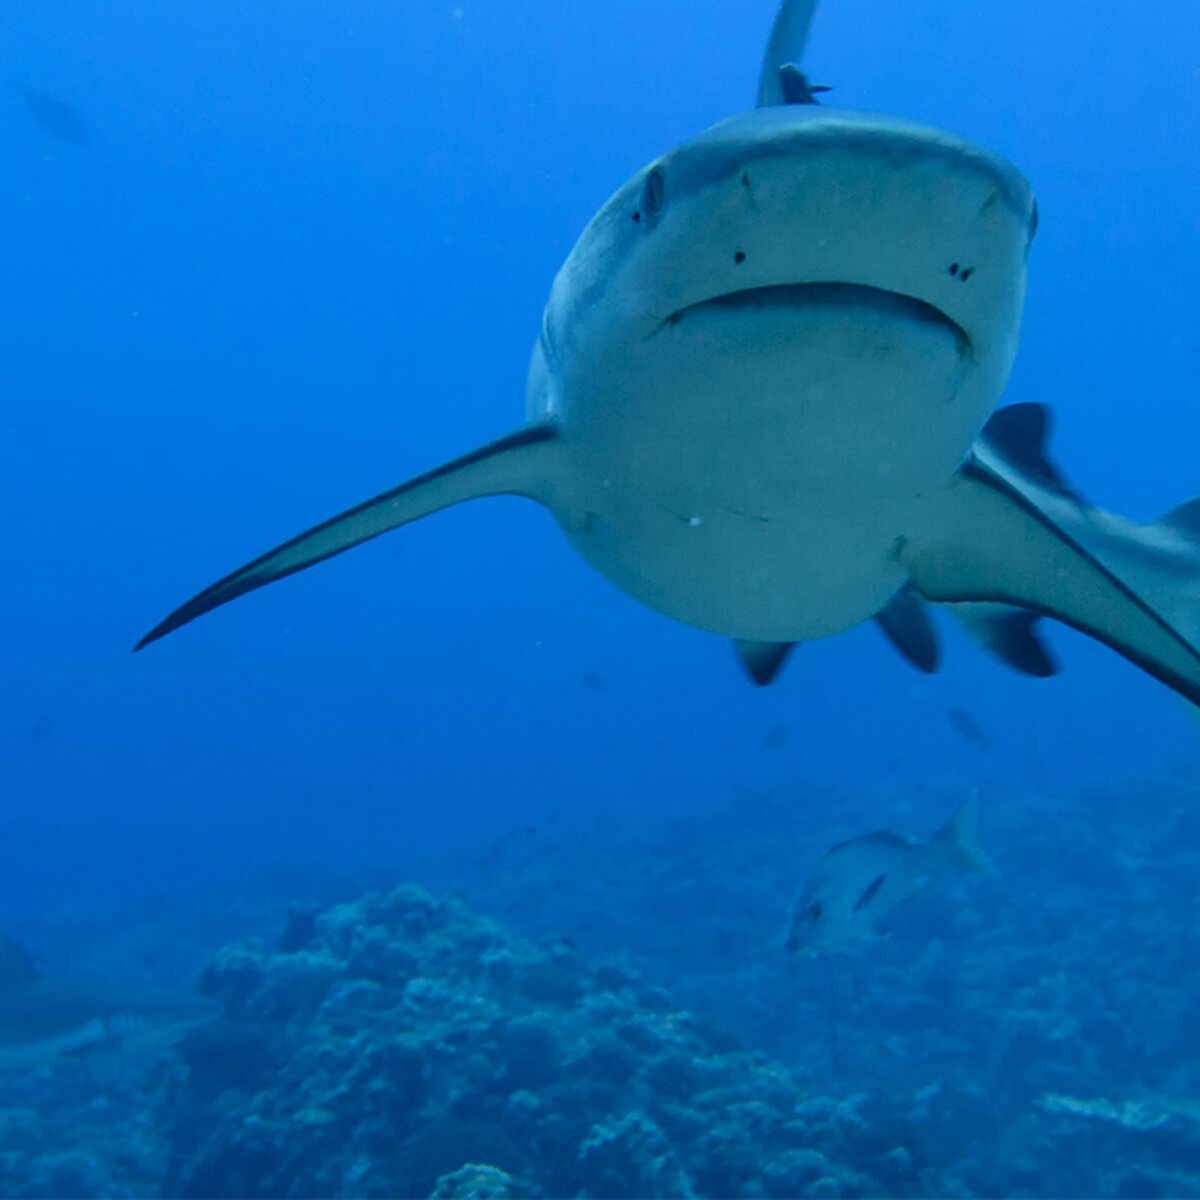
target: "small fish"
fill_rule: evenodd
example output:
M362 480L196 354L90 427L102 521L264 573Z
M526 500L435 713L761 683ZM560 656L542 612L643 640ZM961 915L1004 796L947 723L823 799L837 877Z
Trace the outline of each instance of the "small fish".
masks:
M88 130L79 114L67 103L27 87L22 90L27 107L35 122L46 132L60 140L76 146L85 146L89 140Z
M877 934L876 925L904 901L918 892L935 869L949 865L988 875L998 874L996 866L977 841L977 805L973 796L964 803L946 825L928 841L915 841L889 830L878 831L840 844L827 851L802 887L793 904L786 941L788 951L814 951L844 947Z
M968 711L958 708L949 708L946 713L950 722L965 743L984 746L990 746L990 740L975 718Z
M787 728L783 725L776 725L769 730L764 737L761 746L762 751L773 751L781 749L785 745L787 738Z
M125 1056L160 1050L192 1029L219 1016L221 1007L199 996L108 984L44 978L14 943L0 935L0 1071L33 1069L63 1059L91 1059L95 1062L111 1056Z

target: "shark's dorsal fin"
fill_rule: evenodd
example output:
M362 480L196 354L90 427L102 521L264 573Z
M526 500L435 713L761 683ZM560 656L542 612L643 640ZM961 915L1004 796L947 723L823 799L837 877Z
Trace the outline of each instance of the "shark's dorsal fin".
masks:
M910 586L906 584L874 618L894 648L915 667L925 673L932 673L938 669L940 656L936 633L923 601Z
M1082 504L1087 504L1046 455L1046 444L1051 422L1049 408L1043 404L1027 402L1000 408L988 421L981 435L982 441L1039 486Z
M782 0L767 46L760 75L757 106L761 107L802 102L812 103L814 89L809 84L799 65L802 59L818 0ZM789 98L789 89L792 96L799 97L802 93L807 99Z
M0 992L29 982L38 976L37 969L27 955L7 936L0 934Z
M765 642L739 639L734 642L735 650L748 675L757 686L767 686L773 681L793 647L793 643L779 642Z

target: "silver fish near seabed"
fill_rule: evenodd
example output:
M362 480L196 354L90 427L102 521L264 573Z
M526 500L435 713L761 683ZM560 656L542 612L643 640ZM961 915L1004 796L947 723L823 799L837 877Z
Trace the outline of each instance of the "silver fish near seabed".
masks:
M0 935L0 1071L30 1069L49 1065L60 1059L127 1058L162 1050L191 1030L220 1016L220 1006L200 996L118 984L60 979L43 976L12 941Z
M989 875L998 874L996 866L978 842L977 801L970 797L940 831L927 841L918 841L889 830L878 831L837 845L826 853L801 888L793 904L786 941L788 951L818 951L845 947L876 934L878 923L924 887L930 875L941 867L953 867Z
M1045 455L1048 414L1040 404L1019 404L997 411L1017 351L1029 253L1039 220L1032 190L1018 169L999 155L958 135L899 117L823 107L800 67L815 0L784 0L763 60L757 106L668 151L623 184L586 227L553 283L528 372L525 427L334 517L228 575L177 609L141 640L142 647L226 602L458 502L500 494L522 495L548 508L577 552L609 581L654 610L731 639L754 683L770 683L795 643L836 635L872 619L915 668L936 670L939 647L926 602L942 603L995 656L1028 675L1057 670L1034 625L1048 615L1103 642L1188 699L1200 704L1200 502L1191 501L1146 527L1105 514L1079 497Z

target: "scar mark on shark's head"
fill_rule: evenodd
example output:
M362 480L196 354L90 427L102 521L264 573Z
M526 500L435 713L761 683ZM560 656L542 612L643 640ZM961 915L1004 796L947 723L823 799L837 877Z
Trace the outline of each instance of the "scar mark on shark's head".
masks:
M759 513L750 512L725 505L718 505L719 509L732 515L762 525L768 524L770 520L769 516Z
M750 176L749 171L742 171L740 178L741 184L746 196L749 206L752 210L757 211L758 207L754 193Z

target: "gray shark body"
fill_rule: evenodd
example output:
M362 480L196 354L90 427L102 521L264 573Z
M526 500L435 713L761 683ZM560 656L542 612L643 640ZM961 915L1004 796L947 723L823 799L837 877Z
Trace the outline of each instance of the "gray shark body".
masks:
M1056 669L1033 629L1037 616L1049 614L1104 641L1193 701L1200 701L1197 523L1185 518L1144 530L1099 513L1072 493L1044 456L1045 410L1026 404L995 413L1017 350L1029 249L1038 222L1033 194L1018 169L984 148L944 131L892 116L818 107L798 64L815 3L787 0L780 10L764 62L757 110L732 118L669 152L632 177L589 223L553 284L528 376L526 427L332 519L229 575L177 610L143 639L143 645L229 600L459 501L503 493L527 496L548 508L582 557L628 594L671 617L734 639L754 680L768 683L793 643L828 637L874 617L897 648L924 671L937 666L937 643L923 601L948 603L976 638L1010 664L1035 676Z
M0 1071L23 1070L49 1065L60 1059L139 1055L163 1048L197 1026L213 1019L220 1011L217 1005L198 996L96 982L63 980L41 976L12 942L0 937Z

